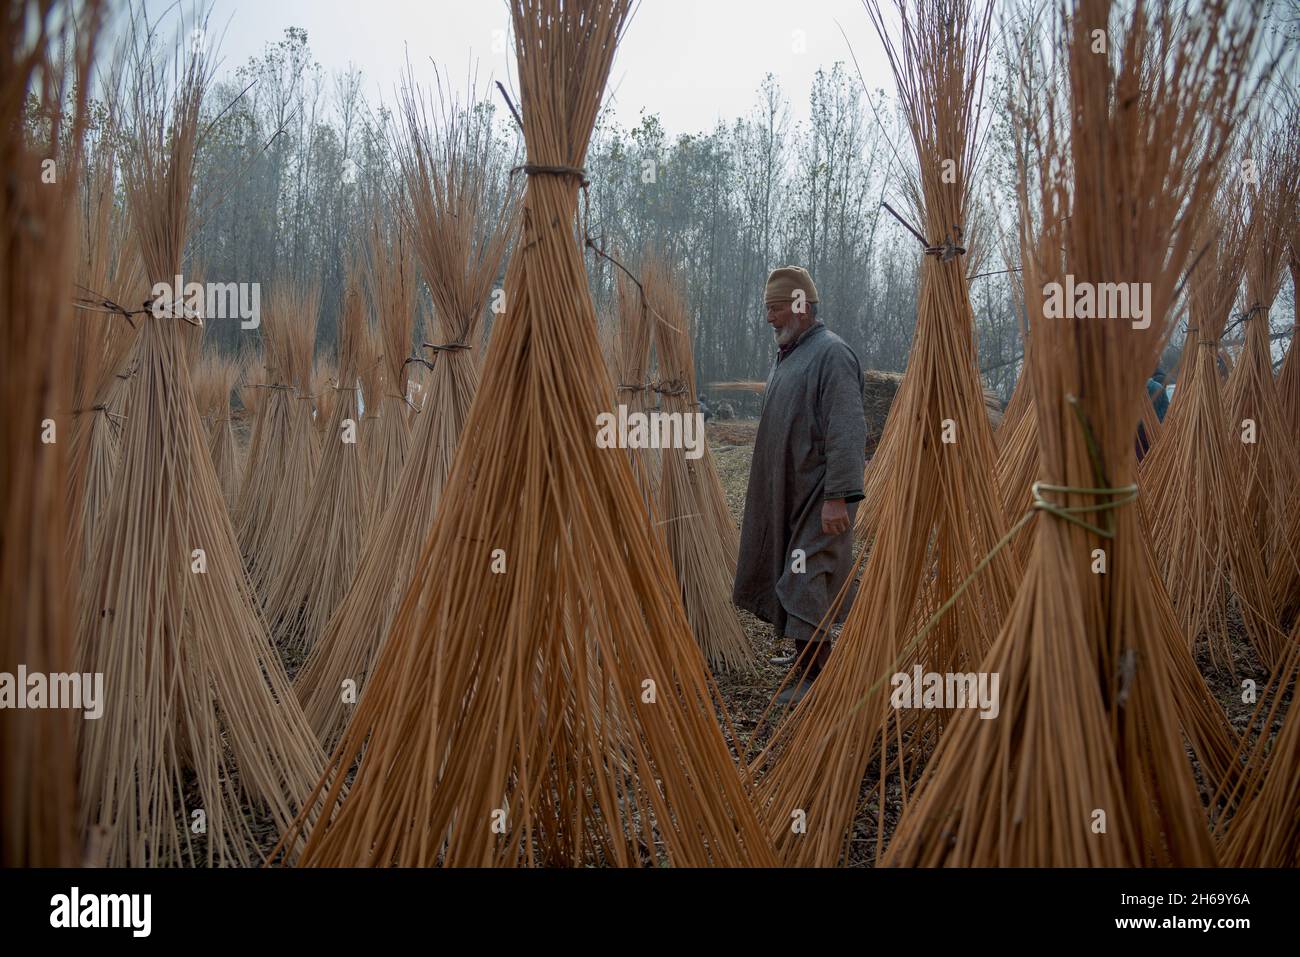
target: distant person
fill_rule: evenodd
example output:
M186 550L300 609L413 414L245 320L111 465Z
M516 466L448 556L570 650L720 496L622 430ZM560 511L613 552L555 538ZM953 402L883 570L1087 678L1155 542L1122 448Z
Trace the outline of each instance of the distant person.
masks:
M1163 367L1157 366L1147 384L1147 390L1159 422L1163 422L1169 406L1169 401L1166 389L1165 382L1167 375ZM1142 461L1150 447L1150 442L1146 434L1143 423L1139 421L1136 445L1138 461Z
M1169 400L1167 392L1167 373L1162 367L1158 366L1147 384L1148 393L1151 398L1159 421L1163 422L1169 406Z
M796 682L776 698L780 705L801 701L825 665L831 650L830 635L816 630L852 569L852 519L863 493L865 426L860 363L850 347L818 320L818 294L810 276L804 268L789 266L771 272L764 296L778 352L766 383L748 485L734 593L734 603L773 625L777 639L791 638L801 670Z
M702 393L698 395L697 403L699 410L702 414L705 422L709 422L713 417L713 413L705 394Z

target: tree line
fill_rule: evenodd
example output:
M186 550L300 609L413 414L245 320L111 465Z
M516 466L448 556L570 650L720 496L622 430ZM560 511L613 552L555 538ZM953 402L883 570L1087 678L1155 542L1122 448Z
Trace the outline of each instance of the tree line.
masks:
M763 379L775 352L762 301L765 276L779 264L808 267L820 291L820 317L854 347L864 368L899 371L905 367L914 324L921 245L882 205L883 201L906 214L900 166L910 159L911 145L884 90L868 91L845 63L816 72L808 94L808 120L792 122L790 94L768 74L747 114L706 132L670 135L659 116L644 113L627 129L607 111L601 115L589 151L579 227L602 253L589 252L588 265L597 312L612 321L619 265L635 274L640 251L653 248L676 265L694 327L697 371L701 381ZM196 229L187 251L187 271L209 281L259 282L269 289L282 277L319 282L323 296L317 344L332 349L350 261L376 211L391 217L401 198L394 144L402 126L391 104L368 102L358 70L327 73L313 58L306 31L294 27L211 88L208 123L197 156ZM992 119L984 132L984 180L973 189L978 215L969 271L980 360L988 386L1006 398L1019 372L1020 308L1015 275L998 255L1010 231L1013 123L1004 108L1009 72L994 59L987 98ZM522 160L522 138L503 96L485 87L476 102L460 106L492 129L485 162L504 183ZM216 348L234 352L249 345L237 322L211 322L206 334ZM435 81L431 71L410 71L425 87Z

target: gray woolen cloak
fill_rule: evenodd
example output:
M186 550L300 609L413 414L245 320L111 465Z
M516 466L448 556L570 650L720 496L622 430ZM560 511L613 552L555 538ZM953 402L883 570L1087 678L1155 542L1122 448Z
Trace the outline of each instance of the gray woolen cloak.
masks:
M778 635L809 641L851 570L853 531L831 536L822 532L821 511L825 499L845 498L851 522L863 493L866 427L862 396L863 378L858 359L848 344L818 321L798 338L796 348L775 362L766 385L749 478L733 598L736 605L775 625ZM804 550L807 569L795 572L794 549Z

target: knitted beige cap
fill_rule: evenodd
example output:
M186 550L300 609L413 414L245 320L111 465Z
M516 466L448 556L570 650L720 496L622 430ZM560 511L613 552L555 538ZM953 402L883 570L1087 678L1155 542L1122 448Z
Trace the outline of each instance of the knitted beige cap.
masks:
M805 302L818 303L818 293L811 277L806 269L796 266L783 266L772 271L768 278L765 290L765 304L794 301L796 290L802 290Z

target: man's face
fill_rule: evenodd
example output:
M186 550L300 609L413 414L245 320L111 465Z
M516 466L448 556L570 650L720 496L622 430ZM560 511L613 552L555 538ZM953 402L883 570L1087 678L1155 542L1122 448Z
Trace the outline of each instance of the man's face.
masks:
M809 313L806 304L802 312L796 313L793 309L793 303L788 301L767 304L767 320L773 331L777 344L782 347L791 343L810 325Z

